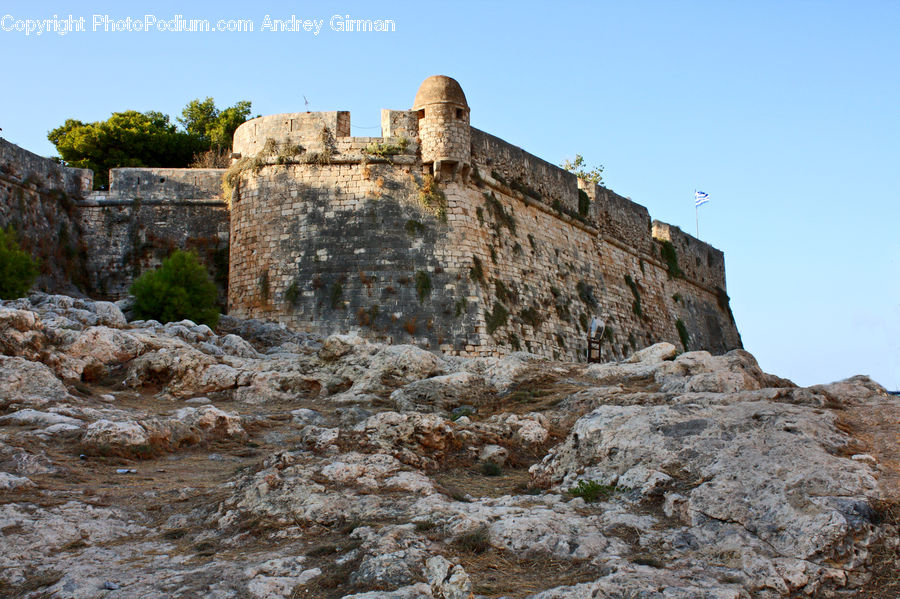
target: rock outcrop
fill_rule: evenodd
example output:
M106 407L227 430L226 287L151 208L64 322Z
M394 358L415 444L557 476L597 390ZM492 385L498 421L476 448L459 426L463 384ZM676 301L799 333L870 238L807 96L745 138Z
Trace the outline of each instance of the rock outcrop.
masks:
M670 343L647 347L622 362L593 365L552 362L522 352L505 358L465 359L434 354L416 347L379 345L349 334L320 339L266 323L225 318L219 332L191 323L128 322L115 304L39 294L0 306L0 595L23 597L315 597L468 599L478 597L586 598L591 597L712 597L721 599L896 596L897 541L900 488L895 444L900 427L900 403L866 376L804 389L761 370L751 354L739 349L717 357L701 351L678 354Z

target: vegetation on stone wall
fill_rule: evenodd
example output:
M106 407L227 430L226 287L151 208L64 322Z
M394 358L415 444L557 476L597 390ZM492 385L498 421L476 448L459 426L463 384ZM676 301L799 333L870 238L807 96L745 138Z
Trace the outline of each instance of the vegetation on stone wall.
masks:
M462 316L466 311L468 303L466 297L462 297L457 299L454 305L454 313L456 317Z
M260 297L263 304L269 303L268 302L270 294L270 285L269 274L267 270L265 270L259 275L258 282L258 288Z
M520 312L520 316L524 322L536 329L540 327L543 321L543 319L538 309L533 306L529 306Z
M407 138L403 137L399 137L393 142L374 142L370 144L364 149L364 153L370 155L382 158L387 158L394 155L403 154L406 150L409 142Z
M322 145L322 149L315 152L310 152L304 155L303 162L310 164L327 165L331 163L333 157L336 152L336 142L332 131L324 124L320 134L320 142Z
M512 212L508 212L492 192L483 194L485 199L485 206L495 221L495 231L499 234L500 227L506 227L512 235L516 235L516 222Z
M405 229L406 233L411 236L420 236L425 232L425 227L420 221L412 219L406 220Z
M331 309L337 309L343 307L343 286L341 282L335 282L331 289L329 298Z
M578 211L581 216L586 216L589 214L590 206L590 198L584 190L578 189Z
M590 308L596 308L598 302L594 295L594 291L593 286L588 284L583 280L576 283L576 290L581 301Z
M496 298L502 303L511 303L513 304L518 303L518 292L512 287L508 288L501 279L495 279L494 281Z
M681 319L677 319L675 324L680 340L685 351L688 351L689 339L689 335L685 323Z
M10 226L5 229L0 228L0 299L16 299L27 294L38 274L40 263L19 247L16 231Z
M470 268L469 274L472 281L483 285L485 282L484 272L481 260L477 257L473 255L473 264Z
M446 222L447 218L446 212L447 208L446 196L440 188L432 175L425 175L423 183L418 195L418 199L420 204L442 222Z
M164 323L186 319L215 328L220 313L216 307L217 291L206 270L198 260L195 253L178 250L164 260L159 268L144 273L131 285L130 293L135 296L134 311L135 317L141 319L154 319Z
M432 283L429 273L423 270L418 270L415 274L415 286L418 299L420 303L423 303L426 298L431 295L432 287Z
M669 278L677 278L685 276L678 264L677 253L674 246L670 240L660 241L660 250L662 259L666 262L668 274Z
M634 314L640 318L643 316L642 310L641 299L638 286L629 274L625 274L624 277L626 283L630 289L634 299L632 303L632 310Z
M492 311L485 314L487 332L492 335L497 329L506 325L508 321L509 312L500 302L494 302Z
M288 286L285 290L284 295L284 299L287 303L293 307L297 306L301 296L298 281L294 279Z

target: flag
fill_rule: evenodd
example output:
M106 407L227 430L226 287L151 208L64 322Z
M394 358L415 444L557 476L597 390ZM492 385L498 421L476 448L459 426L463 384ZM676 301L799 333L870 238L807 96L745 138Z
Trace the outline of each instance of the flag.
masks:
M709 197L707 193L700 191L695 191L695 206L699 206L709 201Z

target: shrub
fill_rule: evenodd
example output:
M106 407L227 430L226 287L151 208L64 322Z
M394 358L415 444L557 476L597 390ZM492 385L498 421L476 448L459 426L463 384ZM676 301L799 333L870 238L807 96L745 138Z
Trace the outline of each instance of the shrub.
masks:
M186 319L213 327L217 324L219 313L216 305L217 291L204 266L200 264L195 253L177 250L164 260L160 268L143 273L132 285L129 292L135 296L134 313L137 319L154 319L164 323Z
M590 503L599 500L609 498L615 492L616 488L614 485L605 485L593 480L580 480L576 486L569 490L569 494L575 497L581 497L585 501Z
M10 226L5 230L0 227L0 299L14 299L24 296L29 291L37 276L39 263L18 246L16 231Z
M502 467L494 462L487 461L489 462L483 462L480 468L481 473L485 476L494 477L502 475Z
M491 549L489 532L487 526L482 526L469 532L463 534L454 539L453 545L466 552L474 554L481 554Z

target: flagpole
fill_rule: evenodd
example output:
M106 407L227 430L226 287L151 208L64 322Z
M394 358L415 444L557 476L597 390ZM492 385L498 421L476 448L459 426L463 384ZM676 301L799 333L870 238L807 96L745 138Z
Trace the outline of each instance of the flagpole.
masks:
M699 238L699 206L697 205L696 190L695 188L695 216L696 236L698 240Z

